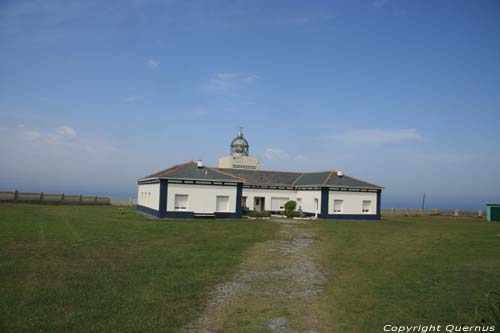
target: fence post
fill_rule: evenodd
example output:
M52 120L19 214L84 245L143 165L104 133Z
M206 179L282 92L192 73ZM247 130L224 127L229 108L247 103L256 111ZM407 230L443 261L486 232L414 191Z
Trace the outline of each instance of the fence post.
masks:
M40 201L43 202L44 193L42 191L40 194Z
M61 199L61 203L63 203L65 198L64 192L63 194L62 192Z
M18 201L18 192L17 189L14 193L14 201Z

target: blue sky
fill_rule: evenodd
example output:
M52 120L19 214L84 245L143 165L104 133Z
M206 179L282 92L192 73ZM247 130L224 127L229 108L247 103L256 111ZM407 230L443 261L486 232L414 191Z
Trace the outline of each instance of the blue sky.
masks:
M228 144L242 125L253 155L260 156L263 169L306 170L342 169L346 173L384 185L383 206L417 206L423 192L427 193L429 208L479 208L486 202L500 201L500 1L407 1L403 0L337 1L1 1L0 6L0 189L82 192L127 197L135 194L137 178L186 160L201 159L214 166L218 157L228 153Z

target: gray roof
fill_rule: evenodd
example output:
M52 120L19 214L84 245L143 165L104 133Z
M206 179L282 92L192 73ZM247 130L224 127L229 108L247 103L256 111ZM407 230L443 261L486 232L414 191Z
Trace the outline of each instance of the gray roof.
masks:
M243 182L243 180L235 176L218 170L214 168L208 167L198 168L196 162L191 161L186 163L175 166L150 175L142 178L140 180L159 178L176 179L185 180L189 179L194 180L227 181L236 182Z
M187 180L199 180L222 181L240 182L246 185L273 186L299 187L314 186L338 187L353 188L376 189L382 189L383 187L347 175L339 176L336 171L311 172L264 171L266 170L252 170L225 168L215 168L206 166L202 168L197 167L196 162L190 161L153 174L139 179L142 180L160 178Z
M268 171L256 170L231 169L226 168L222 169L218 169L228 173L229 173L239 177L245 179L245 183L249 185L258 185L281 186L292 186L294 181L301 175L301 173L293 172Z

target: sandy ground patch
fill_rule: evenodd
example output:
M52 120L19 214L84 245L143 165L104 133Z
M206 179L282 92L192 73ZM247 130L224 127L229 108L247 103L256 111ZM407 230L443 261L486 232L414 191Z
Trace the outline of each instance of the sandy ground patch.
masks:
M202 315L186 327L186 331L191 332L321 332L331 331L331 326L323 309L321 295L325 277L318 267L317 262L319 257L318 238L314 231L303 223L283 223L274 240L258 244L249 250L245 255L239 271L233 276L231 280L216 286Z

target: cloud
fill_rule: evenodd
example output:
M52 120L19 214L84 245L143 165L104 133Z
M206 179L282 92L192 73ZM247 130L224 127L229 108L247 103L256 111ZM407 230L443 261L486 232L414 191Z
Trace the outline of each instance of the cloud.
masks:
M65 138L72 138L76 137L77 134L75 130L72 128L68 126L61 126L56 129L56 133L62 137Z
M267 148L265 154L266 158L270 160L278 160L289 159L290 157L289 153L282 149L274 148Z
M337 135L335 139L340 139L347 142L359 144L394 144L415 141L421 141L425 138L415 129L362 129L358 130L355 130Z
M305 155L301 154L294 155L283 149L277 148L267 148L264 155L269 160L274 160L276 161L281 160L285 160L304 161L308 159Z
M123 99L124 102L129 103L133 103L138 101L142 99L142 97L138 96L128 96Z
M260 79L258 75L253 74L231 73L218 73L213 77L209 81L205 86L205 90L210 94L225 95L232 95L239 89L250 84L251 84Z
M26 139L31 140L38 140L42 136L40 132L35 130L31 130L27 129L29 130L24 130L22 133ZM20 128L24 128L24 125L23 127Z
M158 67L159 66L159 62L153 59L148 59L146 62L146 66L149 68L153 69Z
M373 3L372 3L375 8L381 8L385 6L389 1L390 0L374 0Z
M110 144L99 140L84 138L79 138L75 129L69 126L65 125L60 126L51 131L41 131L37 129L27 128L25 125L19 126L9 129L6 131L15 137L22 139L21 140L39 144L49 147L50 146L59 146L78 151L84 151L91 153L110 151L114 151L118 149Z

